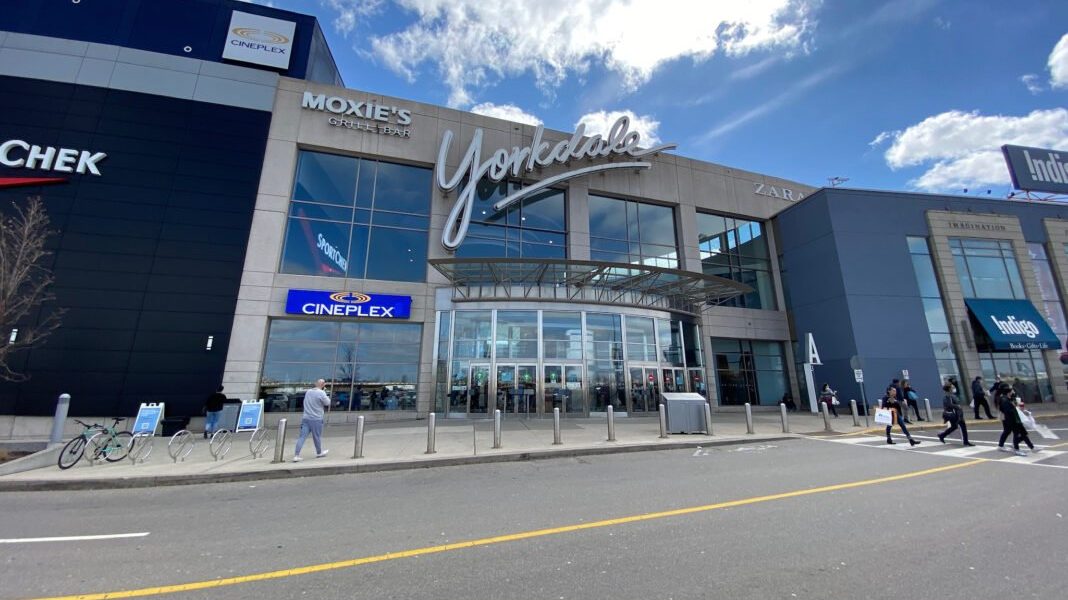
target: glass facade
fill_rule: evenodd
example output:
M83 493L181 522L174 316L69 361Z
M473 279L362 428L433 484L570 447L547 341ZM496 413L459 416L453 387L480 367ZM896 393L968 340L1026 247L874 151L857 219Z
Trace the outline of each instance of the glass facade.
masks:
M494 211L491 205L522 188L519 183L504 181L497 184L484 179L478 185L467 236L456 252L456 257L519 258L567 258L567 238L565 192L551 189L545 190L511 205L503 211Z
M304 151L300 151L286 232L280 272L295 274L421 282L426 280L428 236L432 173L430 169L359 158Z
M609 262L629 263L668 268L679 268L677 241L673 208L669 207L591 195L589 197L589 216L591 259Z
M922 237L906 237L923 306L932 346L937 363L941 383L952 376L961 381L960 371L950 334L949 322L946 315L927 240Z
M260 385L260 397L265 399L265 411L299 412L302 408L304 393L320 378L325 379L334 410L401 410L414 411L417 396L422 325L417 323L383 323L316 321L289 319L271 320Z
M746 404L774 406L779 404L783 396L789 389L783 342L712 338L712 349L716 377L721 405L742 405Z
M750 308L775 310L777 306L774 292L773 279L765 226L759 222L697 212L697 228L703 273L730 279L751 286L754 291L727 301L723 305Z

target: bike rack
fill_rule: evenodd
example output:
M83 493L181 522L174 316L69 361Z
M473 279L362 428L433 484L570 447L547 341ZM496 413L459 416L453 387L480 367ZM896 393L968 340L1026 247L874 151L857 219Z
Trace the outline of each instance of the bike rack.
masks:
M222 429L215 432L212 436L209 442L209 451L216 462L225 457L232 447L233 433L227 429Z
M270 449L271 440L266 428L257 428L252 434L249 441L249 449L254 459L264 456Z
M83 455L86 460L88 465L92 466L96 464L96 457L98 453L98 443L103 440L104 440L109 436L103 431L98 431L88 438L86 445L83 451Z
M195 445L195 438L191 432L183 429L174 434L168 443L168 452L175 463L188 457Z
M139 462L143 464L153 451L154 441L154 437L152 433L148 432L141 432L136 434L131 438L128 453L128 457L132 460L135 465Z

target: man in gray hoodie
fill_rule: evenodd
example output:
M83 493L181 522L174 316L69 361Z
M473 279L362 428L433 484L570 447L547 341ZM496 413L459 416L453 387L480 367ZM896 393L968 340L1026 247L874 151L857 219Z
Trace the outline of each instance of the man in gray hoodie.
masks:
M325 411L330 405L330 400L324 390L325 386L325 379L318 379L315 386L307 391L304 398L300 433L296 443L293 463L302 461L301 453L305 440L310 432L316 451L316 458L325 457L329 451L322 449L321 438L323 427Z

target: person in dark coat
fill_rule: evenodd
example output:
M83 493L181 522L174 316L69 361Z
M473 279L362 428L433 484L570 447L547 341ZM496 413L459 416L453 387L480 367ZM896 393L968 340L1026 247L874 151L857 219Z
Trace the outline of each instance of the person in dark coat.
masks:
M988 419L993 419L987 397L987 392L984 387L982 376L976 376L971 385L972 397L974 408L974 416L976 420L980 420L984 417L980 417L980 407L984 408Z
M205 422L205 430L203 436L206 439L218 430L218 425L222 412L224 403L226 402L227 398L223 392L223 386L219 386L217 390L206 398L204 408L206 417Z
M952 386L948 383L942 387L944 392L943 405L943 419L949 423L949 427L938 435L939 440L945 444L945 438L959 428L960 430L964 446L975 446L968 439L968 433L965 421L963 409L957 397L952 392Z
M1002 414L1003 431L998 441L998 450L1008 452L1004 445L1010 433L1013 437L1013 452L1019 456L1026 456L1026 452L1020 450L1019 445L1020 441L1024 441L1032 452L1037 452L1024 426L1016 409L1016 392L1007 383L1003 383L999 389L999 408Z
M906 379L901 382L902 395L901 398L906 404L905 408L906 423L912 423L908 419L908 408L911 407L914 411L918 421L926 421L920 414L918 407L919 394L911 385L910 380Z
M892 385L887 388L886 395L882 400L882 406L893 411L897 423L909 441L910 445L914 446L921 443L913 439L908 430L902 414L902 404L898 398L896 388ZM891 437L892 424L886 427L887 444L895 444Z

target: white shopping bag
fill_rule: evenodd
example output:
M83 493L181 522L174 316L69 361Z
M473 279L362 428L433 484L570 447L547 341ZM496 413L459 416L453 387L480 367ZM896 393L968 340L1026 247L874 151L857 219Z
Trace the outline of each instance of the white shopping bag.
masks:
M874 420L875 424L887 426L891 425L893 421L891 410L880 408L875 411Z
M1031 412L1023 409L1017 408L1017 412L1021 422L1026 430L1031 431L1036 431L1037 424Z

